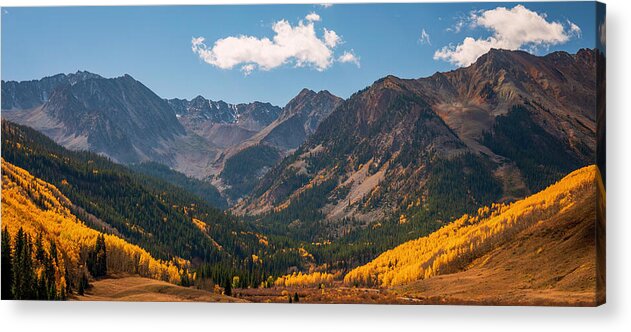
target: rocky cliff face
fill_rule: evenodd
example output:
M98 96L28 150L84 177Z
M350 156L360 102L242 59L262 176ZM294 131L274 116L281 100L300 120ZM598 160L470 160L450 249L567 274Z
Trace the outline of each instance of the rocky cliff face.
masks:
M72 85L88 79L101 78L101 76L84 71L79 71L73 74L60 74L38 80L25 81L21 82L11 81L2 81L2 110L21 109L29 109L41 105L47 101L56 87L62 84L68 84Z
M235 201L249 193L263 175L283 157L301 145L310 135L314 133L319 124L341 103L342 99L333 95L327 91L321 91L317 93L311 90L304 89L287 104L278 118L243 142L225 150L216 163L221 172L215 183L221 187L225 187L230 198ZM241 166L244 162L247 166Z
M267 103L257 102L238 104L229 104L223 101L212 101L201 96L197 97L189 101L184 99L173 99L167 100L176 113L181 124L191 131L206 139L216 146L227 148L238 144L249 138L278 118L282 108Z
M601 55L592 50L581 50L575 54L556 52L541 57L518 51L492 50L468 67L417 79L383 78L344 101L326 91L303 90L282 109L267 103L230 104L204 98L163 100L130 76L108 79L86 72L48 77L38 81L2 82L2 117L35 128L69 148L95 151L122 163L157 161L193 177L211 180L233 203L247 195L247 199L237 204L235 212L256 215L273 209L280 212L298 199L323 215L324 220L350 219L365 222L396 213L413 214L445 211L441 218L447 219L492 201L510 201L540 190L574 169L595 162L596 126L596 63ZM317 196L318 202L305 202Z
M571 171L595 161L595 77L595 50L582 50L575 54L557 52L541 57L518 51L492 50L469 67L420 79L404 79L388 76L352 96L335 109L304 144L270 171L260 182L249 198L234 209L237 213L257 214L271 210L280 211L316 192L327 199L319 200L317 208L327 220L355 219L366 222L393 214L412 214L446 211L442 217L447 219L493 201L513 200L542 189Z
M87 75L87 78L73 82L62 81L53 89L45 102L30 109L8 111L2 112L7 118L42 131L57 141L74 149L85 149L105 155L116 161L123 163L131 163L150 160L173 161L173 153L166 150L172 143L186 135L186 131L177 120L173 109L165 102L146 87L128 75L111 79L105 79L96 75Z

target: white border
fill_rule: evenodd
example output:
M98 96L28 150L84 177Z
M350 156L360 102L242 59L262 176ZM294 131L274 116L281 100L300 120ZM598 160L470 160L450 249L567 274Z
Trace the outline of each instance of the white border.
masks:
M61 331L76 330L92 332L99 331L258 331L265 330L288 331L475 331L631 331L630 282L631 211L629 207L631 182L631 111L629 107L629 80L631 76L628 60L631 56L630 2L623 0L607 0L608 124L608 159L607 182L608 190L607 273L608 285L607 304L597 308L503 307L447 306L322 305L245 304L167 303L100 303L0 302L0 331ZM79 0L0 0L0 6L55 5L155 5L176 3L168 0L83 1ZM313 3L313 1L258 1L254 0L234 1L186 0L184 4L267 3ZM327 3L378 2L394 2L390 1L347 1L323 1Z

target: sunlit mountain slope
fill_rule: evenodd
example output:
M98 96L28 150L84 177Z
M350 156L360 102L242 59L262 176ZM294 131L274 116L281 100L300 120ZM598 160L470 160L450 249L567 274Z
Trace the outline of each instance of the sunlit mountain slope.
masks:
M596 294L596 284L599 277L596 257L597 251L596 225L597 199L604 200L604 191L597 168L592 165L573 172L555 184L536 194L509 205L495 205L479 209L476 215L465 215L428 236L407 242L384 253L371 262L348 273L345 277L346 284L388 287L406 285L399 288L403 293L424 298L439 298L454 302L465 301L492 303L554 303L561 304L570 302L591 304L604 301L604 294Z
M45 251L57 259L54 265L58 283L65 284L66 278L70 278L72 284L76 285L83 274L87 272L85 264L88 253L94 246L99 235L103 234L84 225L69 209L71 202L55 186L34 177L25 170L9 163L2 159L2 228L6 227L12 236L21 228L34 239L41 233ZM105 234L105 240L107 251L107 273L129 273L175 283L180 282L180 272L174 263L155 259L147 251L116 236ZM51 248L53 242L56 249Z

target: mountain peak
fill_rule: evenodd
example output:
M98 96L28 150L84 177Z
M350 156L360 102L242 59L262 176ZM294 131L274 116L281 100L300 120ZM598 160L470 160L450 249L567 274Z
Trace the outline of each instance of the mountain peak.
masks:
M576 57L576 59L583 62L592 64L595 63L597 55L595 49L582 48L577 52Z
M324 96L328 97L331 96L335 96L327 90L321 90L316 94L319 96Z
M70 74L68 75L73 75L77 77L80 77L84 79L93 79L91 78L98 79L102 79L103 77L97 74L87 71L81 70L77 70L74 74Z
M378 90L385 89L401 90L403 88L404 84L404 80L396 76L392 75L388 75L374 82L372 86L371 87L371 91L373 88L377 88Z
M299 97L304 98L304 97L316 95L316 92L312 90L307 88L303 88L294 99Z
M191 98L191 102L208 101L206 98L201 95L198 95L192 99Z
M132 76L128 74L125 74L121 76L116 78L117 79L119 79L129 81L136 81Z

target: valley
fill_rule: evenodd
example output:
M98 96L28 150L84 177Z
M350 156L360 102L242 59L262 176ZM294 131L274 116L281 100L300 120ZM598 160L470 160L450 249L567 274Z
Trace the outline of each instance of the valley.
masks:
M198 96L192 99L163 99L130 75L108 78L82 71L23 82L2 82L2 185L3 270L7 260L38 286L6 294L3 274L3 297L100 301L300 302L305 303L569 305L591 306L604 302L604 269L596 264L604 249L604 238L595 237L604 227L605 188L597 162L596 74L603 56L598 50L582 49L576 53L554 52L540 57L526 52L492 49L469 66L423 78L404 79L389 75L344 99L327 92L303 89L283 107L260 101L234 104Z
M84 301L115 301L148 302L208 302L231 303L247 302L247 301L202 290L174 285L166 282L134 276L124 275L116 275L108 278L95 281L83 296L76 296L71 300Z

